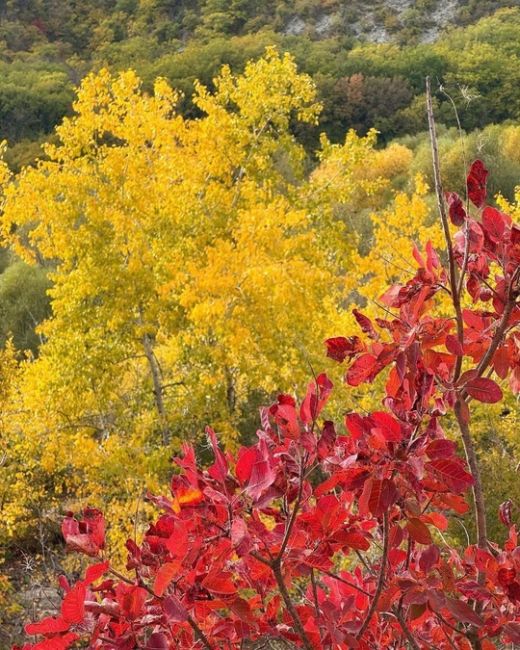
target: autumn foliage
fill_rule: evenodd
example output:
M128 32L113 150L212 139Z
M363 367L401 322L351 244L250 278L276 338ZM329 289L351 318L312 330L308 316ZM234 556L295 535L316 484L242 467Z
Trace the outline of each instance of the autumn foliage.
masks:
M193 447L186 443L175 464L170 497L148 495L162 513L139 544L129 539L126 575L114 570L104 554L104 517L93 508L65 518L62 531L69 548L94 558L83 578L72 585L60 578L64 596L59 614L27 626L26 633L44 638L22 648L65 650L81 640L98 649L237 648L261 638L282 638L297 647L309 649L451 648L491 650L507 643L520 644L520 549L509 503L502 504L500 516L510 535L503 548L487 538L484 500L470 428L473 403L497 403L503 398L500 384L508 381L513 392L520 393L519 277L520 271L520 227L500 211L486 204L486 169L476 160L468 174L468 202L450 193L441 211L448 246L441 254L428 242L423 250L412 248L417 271L406 283L390 287L379 299L384 317L373 320L355 310L361 334L326 340L327 355L346 366L345 382L352 387L371 382L384 371L386 380L381 410L369 413L348 412L339 424L320 418L334 386L324 373L313 378L300 404L290 394L279 395L274 404L261 410L257 443L234 454L222 452L213 429L206 430L214 461L207 469L198 465ZM478 542L459 549L450 544L449 518L466 512L474 508ZM443 316L439 305L448 295L452 312ZM461 437L469 465L460 457L457 437ZM448 215L459 229L448 226Z

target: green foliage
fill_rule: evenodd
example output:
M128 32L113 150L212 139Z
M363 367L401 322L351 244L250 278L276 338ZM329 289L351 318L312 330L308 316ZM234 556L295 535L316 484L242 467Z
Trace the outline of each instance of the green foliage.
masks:
M0 276L0 345L4 346L8 338L12 337L16 349L36 351L41 342L40 338L35 330L38 325L50 315L50 302L46 292L50 287L50 282L45 271L40 267L30 266L21 261L17 261L7 267Z
M63 68L55 64L28 59L27 62L0 63L0 113L1 135L11 141L17 141L42 133L49 133L70 109L73 93L69 78Z
M452 187L463 196L465 192L465 162L479 157L483 158L492 170L489 180L490 192L492 196L500 193L511 200L514 196L515 189L520 178L520 158L518 146L520 139L520 128L515 126L497 125L490 125L481 130L460 134L455 127L440 129L438 145L442 163L444 183L446 187ZM433 178L431 162L431 152L428 134L424 132L416 136L406 136L399 141L415 153L411 167L411 173L420 173L425 177L429 184L433 186Z
M286 0L97 0L87 3L53 0L4 3L0 25L0 135L13 143L24 139L35 140L48 133L70 110L73 86L90 70L107 66L118 71L133 66L147 86L160 74L185 95L181 108L188 117L198 114L191 100L195 78L210 86L223 63L240 73L248 59L258 57L268 44L292 53L300 69L314 77L326 106L321 122L322 128L337 141L349 127L365 132L375 125L386 139L422 130L422 98L425 75L443 84L457 103L464 129L484 128L487 124L520 117L520 8L503 9L491 16L486 15L501 6L500 2L479 2L477 13L471 2L462 4L452 23L468 22L464 16L469 10L482 20L465 28L453 28L433 43L420 42L426 33L437 34L432 14L438 7L436 0L423 0L401 15L385 2L375 2L369 12L359 0L342 9L337 1L300 0L293 2ZM345 94L344 81L358 75L364 78L363 100L365 109ZM436 93L442 119L450 127L456 123L448 99L440 92ZM389 43L371 43L362 39L375 25L384 26ZM290 27L295 18L299 27Z

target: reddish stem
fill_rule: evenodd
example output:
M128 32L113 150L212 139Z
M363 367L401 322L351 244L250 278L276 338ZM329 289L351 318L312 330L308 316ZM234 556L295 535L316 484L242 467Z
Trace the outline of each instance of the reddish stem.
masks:
M364 621L356 637L358 641L362 638L371 621L372 618L377 608L380 597L384 586L386 569L389 546L388 523L388 515L386 512L383 516L383 551L380 565L378 581L375 593Z

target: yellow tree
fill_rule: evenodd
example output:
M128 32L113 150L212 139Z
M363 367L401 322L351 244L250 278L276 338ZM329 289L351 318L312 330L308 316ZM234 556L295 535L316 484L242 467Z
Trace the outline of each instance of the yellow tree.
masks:
M111 499L124 503L144 485L154 487L166 470L167 455L161 447L199 436L206 423L218 427L228 443L248 427L247 416L251 403L279 388L302 390L312 367L323 363L323 339L332 334L344 316L349 259L357 244L344 213L379 202L392 177L404 172L410 160L404 148L376 152L374 133L362 139L350 133L342 146L323 141L317 170L308 176L306 154L290 128L296 121L315 123L320 109L310 77L298 73L292 58L269 49L263 59L250 63L238 78L224 67L212 92L198 85L195 100L202 117L187 121L176 110L177 95L162 79L156 82L152 96L144 93L133 71L113 77L106 71L87 77L79 90L74 115L57 129L60 144L46 147L48 159L12 178L5 171L1 226L5 241L27 260L43 262L50 268L52 316L40 329L45 340L38 357L21 363L18 392L12 403L11 434L22 441L3 469L11 480L20 459L32 454L30 466L39 468L40 474L19 472L17 485L3 500L3 516L12 528L34 495L34 512L62 496ZM370 170L373 163L382 170L380 175Z

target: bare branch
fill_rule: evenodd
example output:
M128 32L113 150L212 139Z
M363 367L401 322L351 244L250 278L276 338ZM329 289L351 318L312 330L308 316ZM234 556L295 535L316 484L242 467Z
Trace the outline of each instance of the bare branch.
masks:
M357 640L360 640L368 627L375 612L384 586L388 553L389 548L388 519L388 513L385 512L383 516L383 551L379 571L378 584L368 611L364 621L357 635Z

